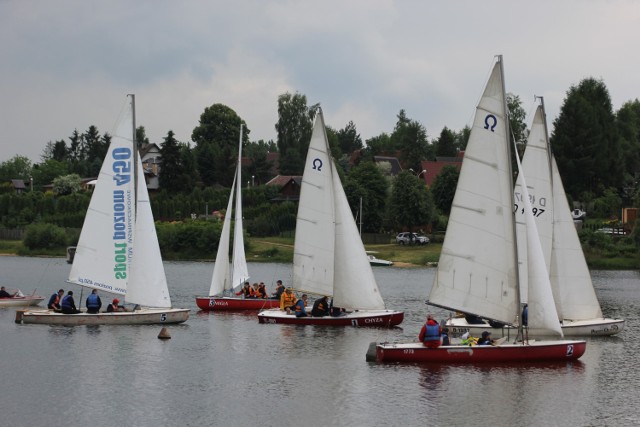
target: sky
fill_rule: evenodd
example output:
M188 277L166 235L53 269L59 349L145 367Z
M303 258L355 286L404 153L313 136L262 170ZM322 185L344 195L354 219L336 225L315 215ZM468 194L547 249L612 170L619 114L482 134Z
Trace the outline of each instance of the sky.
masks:
M632 0L543 0L537 1L457 0L337 0L314 1L298 0L171 1L159 0L0 0L0 163L21 154L38 164L48 141L66 140L77 129L81 134L94 124L101 134L111 132L129 93L135 93L137 126L144 126L150 141L159 144L171 129L179 141L188 142L205 108L219 102L233 109L247 124L250 140L276 140L277 100L280 94L297 92L306 96L308 105L321 103L327 125L340 130L352 120L363 140L393 131L399 110L425 126L430 140L438 137L444 126L457 131L470 124L496 55L503 55L507 91L519 96L530 121L535 108L534 94L544 97L550 131L570 87L589 77L603 80L609 91L614 111L640 96L640 2Z

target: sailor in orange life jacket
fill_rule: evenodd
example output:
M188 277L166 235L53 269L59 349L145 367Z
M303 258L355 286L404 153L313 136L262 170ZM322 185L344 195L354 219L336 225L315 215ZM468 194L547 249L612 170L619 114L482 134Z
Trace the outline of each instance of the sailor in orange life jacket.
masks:
M289 314L291 309L295 309L295 305L297 301L297 299L294 294L291 288L288 286L282 294L280 301L280 310L285 311Z
M426 323L423 326L419 334L419 339L426 347L431 348L436 348L440 346L442 342L441 335L441 327L431 314L428 314Z
M245 299L246 298L250 298L254 297L254 292L252 288L251 287L249 282L245 282L243 287L240 291L235 294L238 295L243 295Z

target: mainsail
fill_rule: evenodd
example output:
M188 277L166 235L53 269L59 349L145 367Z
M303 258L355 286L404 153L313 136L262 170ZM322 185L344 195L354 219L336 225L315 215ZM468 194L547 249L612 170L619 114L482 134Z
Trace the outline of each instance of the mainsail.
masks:
M385 306L377 285L335 165L331 156L322 111L318 110L316 117L304 171L297 217L294 251L293 286L298 290L319 295L333 296L334 305L346 308L366 310L384 309Z

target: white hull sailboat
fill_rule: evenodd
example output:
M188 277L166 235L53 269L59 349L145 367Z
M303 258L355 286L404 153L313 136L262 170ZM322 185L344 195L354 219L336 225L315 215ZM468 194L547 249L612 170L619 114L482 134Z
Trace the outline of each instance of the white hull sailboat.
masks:
M544 329L548 335L562 337L549 280L535 223L524 184L526 235L517 235L515 221L508 121L502 62L500 56L494 67L478 106L465 154L434 282L427 303L441 308L473 314L519 328L522 333L521 315L524 302L529 306L528 327ZM376 360L382 362L456 363L562 361L574 360L582 356L586 348L586 342L569 340L532 342L523 339L509 344L470 347L457 345L428 348L419 342L399 344L383 343L376 345ZM526 239L527 259L518 256L517 245L519 239ZM518 268L520 261L527 264L527 274L524 278Z
M332 326L372 326L387 327L400 324L405 316L403 312L386 309L345 194L329 146L322 112L320 109L316 116L302 181L295 236L292 286L294 290L319 296L333 297L333 306L344 309L340 316L300 317L275 309L261 311L258 315L259 323L277 323Z
M11 307L21 307L36 306L45 299L43 297L35 294L35 290L32 295L24 295L20 290L16 290L15 295L10 298L0 298L0 308Z
M550 148L543 100L536 110L522 163L522 174L525 178L546 264L548 270L558 316L564 336L576 337L614 335L624 330L624 319L605 318L598 301L569 207L557 164ZM493 328L486 322L471 324L464 318L456 318L449 321L450 332L455 336L468 332L474 335L490 328L497 336L515 333L508 327ZM514 195L516 206L521 206L523 201L521 178L518 178ZM529 336L544 336L545 330L529 329ZM517 213L518 223L522 223L523 209L518 209ZM526 256L526 247L519 246L518 251L522 256ZM526 269L526 265L521 264L521 268Z
M279 307L279 300L243 298L234 297L234 291L239 288L249 279L249 275L244 246L242 211L241 179L241 166L243 129L241 124L240 128L239 149L235 175L231 190L219 243L209 292L209 296L196 297L196 303L199 308L206 311L221 310L259 310L267 308ZM229 256L231 225L231 214L235 197L235 211L233 250L233 258L230 264Z
M28 311L17 313L16 322L29 323L75 325L106 324L157 324L180 323L188 319L190 310L172 307L146 185L135 139L135 106L134 95L129 95L127 105L119 120L104 161L89 205L69 276L68 283L123 296L127 303L136 305L135 309L128 312L63 314L52 310Z

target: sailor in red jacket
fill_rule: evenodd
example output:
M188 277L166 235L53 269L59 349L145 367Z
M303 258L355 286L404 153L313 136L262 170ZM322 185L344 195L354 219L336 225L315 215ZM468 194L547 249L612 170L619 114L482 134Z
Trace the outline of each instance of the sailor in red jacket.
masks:
M441 335L441 328L439 324L433 317L431 314L428 314L426 323L423 326L421 330L419 335L419 339L426 347L431 348L436 348L440 346L442 342Z

